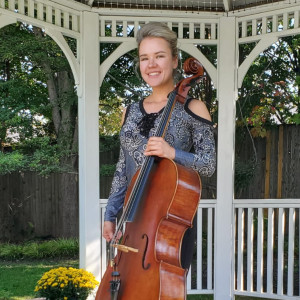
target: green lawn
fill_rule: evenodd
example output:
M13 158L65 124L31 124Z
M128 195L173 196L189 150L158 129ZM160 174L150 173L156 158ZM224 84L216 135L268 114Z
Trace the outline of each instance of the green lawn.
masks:
M42 274L49 270L60 266L67 267L73 267L78 268L78 259L49 260L41 260L23 261L21 260L13 262L0 260L0 300L26 300L34 298L36 296L34 290L37 281L41 278ZM213 295L189 295L187 299L190 300L213 300ZM252 299L259 300L259 298L245 297L236 297L237 300L248 300Z
M187 299L188 300L213 300L213 295L189 295ZM237 296L236 295L235 300L268 300L265 298L249 297L247 296Z
M57 267L61 266L70 267L74 267L78 268L78 260L65 260L59 261L55 260L29 261L17 261L13 262L9 261L0 261L0 300L22 300L31 299L35 297L34 289L37 281L41 278L42 274L51 269Z
M213 295L188 295L187 300L213 300Z

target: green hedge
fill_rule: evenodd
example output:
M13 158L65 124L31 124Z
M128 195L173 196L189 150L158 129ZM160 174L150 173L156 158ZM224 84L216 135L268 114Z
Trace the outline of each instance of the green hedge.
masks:
M79 243L77 239L57 239L41 242L27 242L22 244L0 243L0 259L4 260L25 259L30 259L53 258L74 258L79 256Z

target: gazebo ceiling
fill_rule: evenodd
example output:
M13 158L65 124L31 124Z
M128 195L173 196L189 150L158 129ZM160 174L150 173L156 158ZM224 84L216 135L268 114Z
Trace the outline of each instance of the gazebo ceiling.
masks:
M244 9L249 7L260 6L265 4L283 1L284 0L74 0L76 1L94 8L114 8L133 9L168 10L177 10L193 12L202 11L222 12L226 12Z

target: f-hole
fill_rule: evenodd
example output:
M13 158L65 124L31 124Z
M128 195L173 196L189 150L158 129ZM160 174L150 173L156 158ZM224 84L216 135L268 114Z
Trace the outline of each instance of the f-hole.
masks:
M149 262L146 267L145 265L145 258L148 246L148 243L149 239L147 235L145 234L143 234L142 238L145 239L146 239L146 243L143 255L142 264L143 269L145 270L149 269L151 264Z

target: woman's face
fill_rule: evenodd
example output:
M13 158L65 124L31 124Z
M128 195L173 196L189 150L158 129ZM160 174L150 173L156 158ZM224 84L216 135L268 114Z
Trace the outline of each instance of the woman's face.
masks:
M139 52L139 57L140 71L142 76L146 83L153 87L151 88L169 86L167 85L173 86L173 70L177 67L178 63L177 57L173 57L171 51L170 47L168 43L165 39L157 37L147 37L140 43Z

